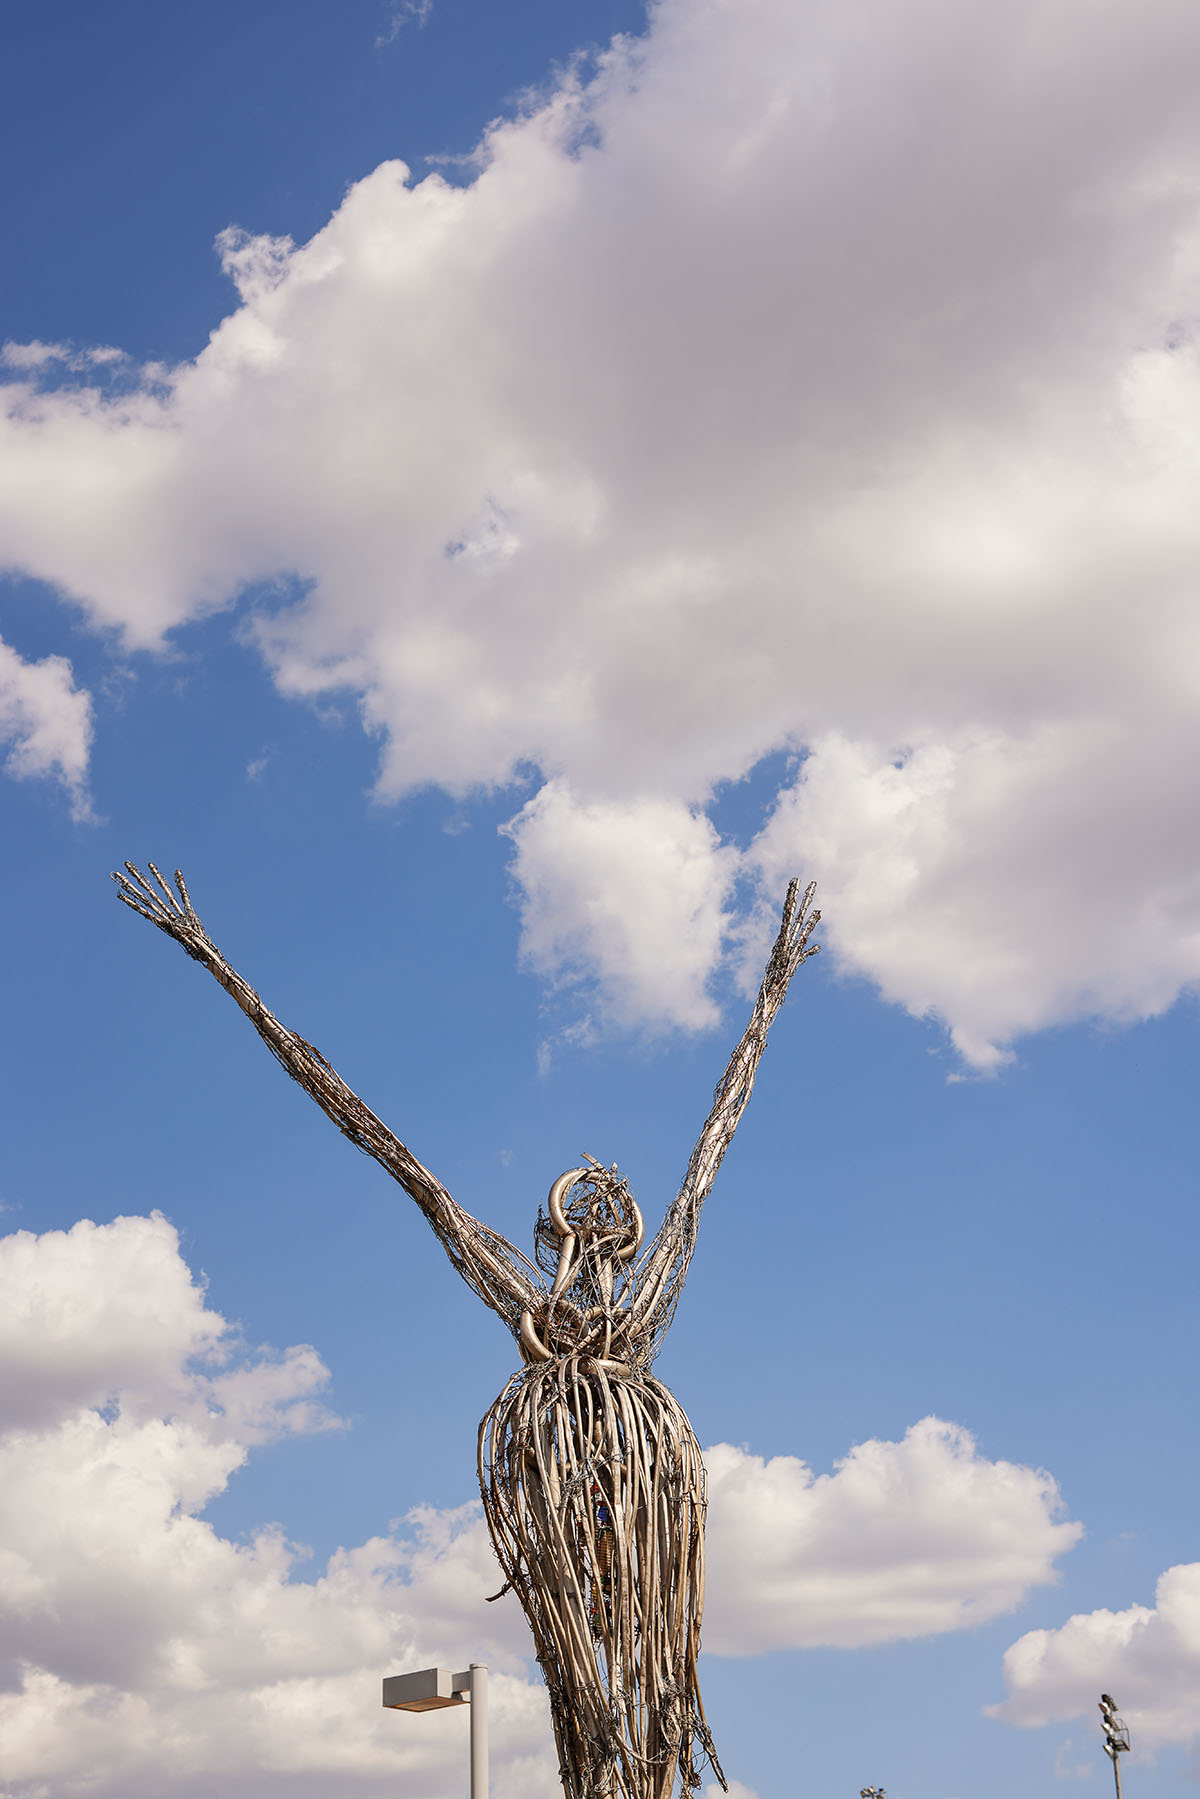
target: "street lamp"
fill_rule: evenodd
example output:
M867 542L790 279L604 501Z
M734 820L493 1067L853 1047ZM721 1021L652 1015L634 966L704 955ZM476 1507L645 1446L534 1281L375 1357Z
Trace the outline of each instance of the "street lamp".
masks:
M1109 1755L1113 1765L1117 1799L1122 1799L1122 1788L1119 1759L1120 1754L1130 1749L1129 1731L1118 1715L1115 1701L1110 1694L1103 1693L1098 1704L1102 1714L1105 1753Z
M383 1707L403 1711L422 1712L470 1703L470 1799L488 1799L487 1668L485 1664L472 1663L467 1671L455 1673L440 1667L384 1678L382 1685Z

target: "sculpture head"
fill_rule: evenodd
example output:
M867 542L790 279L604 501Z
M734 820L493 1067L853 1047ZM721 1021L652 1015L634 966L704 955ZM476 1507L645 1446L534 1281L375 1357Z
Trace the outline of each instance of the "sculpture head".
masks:
M627 1312L631 1295L630 1268L644 1237L644 1219L616 1165L607 1169L589 1157L589 1165L569 1170L553 1183L547 1199L547 1213L539 1213L534 1250L539 1267L554 1280L548 1299L537 1320L527 1311L521 1321L521 1341L528 1357L535 1362L568 1353L589 1353L607 1357L622 1334L622 1314Z
M641 1212L616 1164L607 1169L589 1158L590 1166L567 1171L552 1184L547 1201L547 1215L539 1214L537 1241L540 1266L547 1248L553 1251L556 1272L560 1264L562 1245L570 1238L577 1251L589 1251L594 1259L606 1254L626 1263L632 1259L641 1244L645 1230Z

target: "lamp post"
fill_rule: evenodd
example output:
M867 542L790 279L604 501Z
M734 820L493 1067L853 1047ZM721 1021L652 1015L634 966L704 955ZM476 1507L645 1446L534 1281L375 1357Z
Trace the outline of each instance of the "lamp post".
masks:
M1129 1731L1118 1715L1115 1701L1110 1694L1103 1693L1099 1702L1103 1723L1105 1753L1109 1756L1113 1764L1116 1793L1116 1799L1122 1799L1122 1785L1120 1772L1119 1755L1130 1750Z
M404 1711L421 1712L470 1703L470 1799L488 1799L488 1748L487 1669L485 1664L472 1663L467 1671L455 1673L440 1667L384 1678L382 1700L385 1708Z

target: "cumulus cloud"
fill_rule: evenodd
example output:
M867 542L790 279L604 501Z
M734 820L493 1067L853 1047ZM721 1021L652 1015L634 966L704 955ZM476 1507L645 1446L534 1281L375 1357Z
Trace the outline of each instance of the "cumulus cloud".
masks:
M310 244L225 233L220 248L242 299L195 361L114 394L82 377L56 391L34 356L14 359L0 444L0 551L140 646L268 581L257 637L284 693L351 692L381 743L381 794L434 782L457 794L537 770L552 788L515 829L531 872L526 953L540 967L592 965L620 1015L698 1026L724 939L705 900L693 951L656 963L664 919L726 890L729 848L700 828L714 789L781 749L809 753L741 869L776 886L779 869L819 875L832 900L831 945L900 1005L947 1021L964 1056L987 1067L1022 1033L1065 1018L1154 1014L1200 977L1200 868L1190 772L1200 751L1197 477L1200 473L1200 14L1185 0L1098 11L1086 0L1018 0L1003 12L910 0L884 8L773 0L659 0L644 39L623 39L488 135L466 187L389 162L361 180ZM577 884L553 875L584 820L604 819L634 858L660 805L667 844L653 867L674 893L646 911L641 881L614 881L598 917L581 922Z
M248 1544L225 1540L199 1514L259 1442L336 1423L316 1400L328 1374L311 1348L247 1355L187 1269L173 1228L159 1216L0 1239L0 1386L7 1408L0 1437L0 1786L21 1798L204 1799L216 1785L232 1796L343 1793L382 1798L406 1778L431 1796L456 1793L463 1751L459 1730L401 1726L379 1706L379 1677L390 1668L486 1657L493 1663L497 1780L501 1799L549 1799L555 1788L543 1694L525 1676L520 1619L511 1608L485 1606L497 1569L477 1507L416 1510L402 1527L335 1554L315 1580L295 1578L306 1554L276 1526L263 1527Z
M67 790L75 817L84 819L91 814L86 781L92 735L92 705L89 693L75 687L71 662L55 654L38 661L26 661L0 639L0 743L10 744L5 768L18 777L55 776Z
M51 1426L81 1408L102 1406L120 1389L153 1397L174 1397L195 1378L182 1372L194 1357L214 1358L229 1329L225 1320L205 1306L203 1292L179 1255L177 1233L160 1214L147 1218L127 1217L102 1228L85 1219L69 1230L36 1234L21 1230L0 1240L0 1429L18 1425Z
M1094 1718L1098 1693L1114 1691L1136 1747L1150 1751L1169 1745L1194 1745L1200 1737L1200 1563L1174 1565L1159 1578L1153 1607L1137 1604L1116 1612L1103 1609L1073 1616L1060 1628L1028 1632L1007 1650L1003 1669L1009 1698L989 1710L993 1715L1017 1725L1037 1725L1084 1715Z
M682 804L661 799L580 803L562 782L551 781L525 805L506 829L516 847L513 871L522 893L522 955L527 965L541 975L560 981L599 976L599 1001L607 1016L626 1026L646 1019L696 1029L714 1023L718 1013L705 987L730 922L726 902L736 867L736 853L720 845L709 819Z
M58 343L48 343L37 340L22 343L9 340L0 347L0 367L22 371L49 371L61 368L75 372L115 366L125 361L125 352L113 346L80 347Z
M26 1799L206 1799L216 1783L232 1799L337 1792L383 1799L403 1777L432 1799L458 1791L463 1750L453 1728L383 1715L377 1692L382 1671L486 1657L493 1671L496 1799L550 1799L557 1790L544 1692L528 1675L529 1636L514 1599L488 1607L498 1572L478 1507L416 1508L402 1524L334 1554L315 1578L297 1578L306 1553L273 1524L234 1544L200 1515L259 1442L337 1424L318 1400L327 1372L312 1348L249 1354L185 1265L172 1226L158 1215L0 1239L0 1387L9 1408L0 1425L0 1786ZM763 1460L724 1444L706 1453L711 1475L708 1648L727 1655L822 1643L850 1646L963 1628L1014 1606L1075 1540L1049 1475L981 1458L966 1432L926 1419L901 1442L858 1445L832 1475L817 1477L792 1457Z
M1066 1520L1056 1482L1044 1471L982 1457L968 1431L931 1417L912 1426L900 1443L871 1440L853 1448L830 1475L818 1475L793 1456L764 1459L724 1443L704 1452L709 1474L709 1592L705 1623L705 1647L725 1655L750 1655L773 1649L819 1646L856 1647L968 1628L1016 1608L1034 1587L1057 1580L1054 1561L1078 1542L1083 1526Z
M1066 1019L1101 1016L1125 1022L1162 1010L1200 974L1200 868L1194 867L1190 836L1172 839L1168 817L1146 799L1163 778L1162 757L1191 759L1191 742L1170 742L1171 726L1131 741L1122 722L1090 719L1038 727L1021 736L972 733L898 754L836 734L815 742L801 779L781 795L751 854L763 884L775 892L801 858L820 877L826 939L844 967L872 978L889 999L949 1021L954 1042L967 1061L987 1069L1006 1058L1005 1045L1021 1034ZM1123 822L1111 837L1101 828L1104 804ZM1157 869L1155 884L1138 882L1137 867ZM1179 828L1187 808L1180 793Z

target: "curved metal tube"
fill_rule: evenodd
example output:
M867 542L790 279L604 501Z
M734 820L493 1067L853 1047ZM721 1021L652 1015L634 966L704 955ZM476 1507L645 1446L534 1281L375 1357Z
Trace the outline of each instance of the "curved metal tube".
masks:
M644 1239L645 1227L642 1213L631 1193L628 1197L635 1216L635 1240L629 1247L616 1251L619 1261L627 1262L635 1257L639 1250Z
M592 1171L587 1168L577 1168L566 1172L553 1183L548 1194L547 1207L552 1222L562 1237L573 1237L572 1229L563 1209L563 1201L572 1186L579 1180L587 1177ZM630 1193L629 1200L635 1217L635 1240L631 1245L616 1252L618 1259L623 1262L631 1260L638 1252L644 1239L645 1229L643 1214Z
M549 1305L553 1306L567 1286L573 1262L577 1240L574 1234L569 1233L562 1238L559 1262L553 1287L551 1291Z
M520 1341L530 1360L536 1362L547 1362L553 1359L551 1352L538 1335L531 1312L527 1308L521 1312L519 1331Z
M543 1317L542 1330L548 1330L555 1309L569 1285L578 1256L578 1236L564 1210L564 1200L575 1183L590 1176L592 1170L581 1167L568 1170L556 1179L549 1190L547 1207L551 1223L561 1238L558 1267ZM519 1337L523 1352L531 1362L542 1363L554 1359L554 1352L540 1334L531 1309L525 1308L520 1315ZM634 1239L629 1245L613 1252L615 1261L626 1264L636 1256L644 1238L644 1218L632 1195L628 1195L634 1222ZM580 1321L586 1324L603 1319L603 1348L599 1359L606 1362L614 1337L614 1320L610 1306L591 1307ZM607 1291L611 1300L611 1262ZM623 1337L625 1333L618 1325L617 1334Z
M561 1236L565 1237L572 1234L571 1227L564 1213L562 1203L566 1194L575 1183L591 1171L586 1168L576 1168L561 1175L551 1186L548 1197L547 1206L551 1220Z

